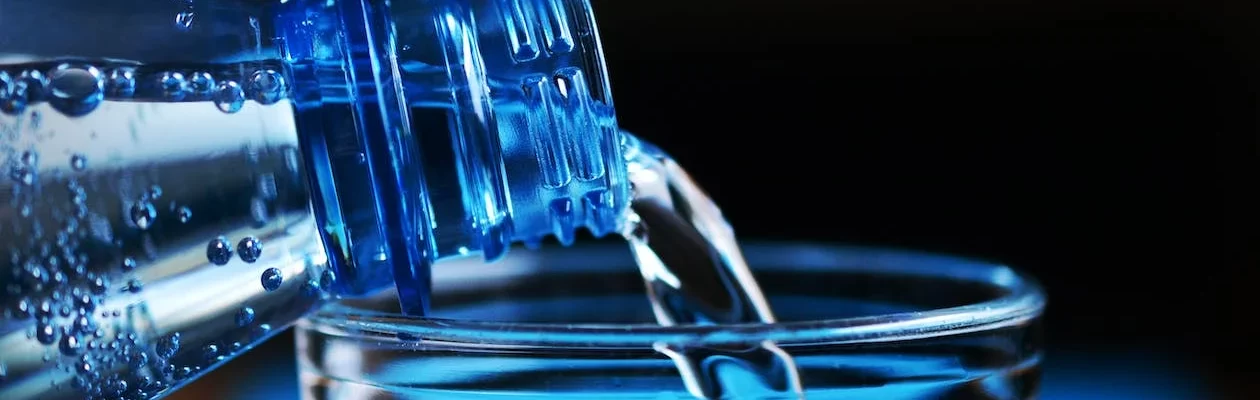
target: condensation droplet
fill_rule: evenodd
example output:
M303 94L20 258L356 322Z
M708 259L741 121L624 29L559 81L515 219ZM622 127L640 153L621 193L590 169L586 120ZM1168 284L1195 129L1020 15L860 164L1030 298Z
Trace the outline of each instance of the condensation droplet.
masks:
M237 253L241 260L247 263L252 263L257 261L261 254L263 249L261 241L255 237L251 236L247 236L239 241L236 249Z
M189 89L192 94L199 96L208 96L216 89L215 80L212 75L206 72L194 72L189 79Z
M183 74L179 72L164 72L160 77L158 82L162 91L163 95L170 99L175 100L181 99L185 96L187 88L187 83Z
M212 263L216 265L225 265L231 260L232 254L232 246L228 240L223 235L211 240L207 247L207 259Z
M251 97L257 102L261 104L267 105L276 103L284 97L286 88L284 78L279 72L269 69L257 71L251 76L250 83L250 89Z
M60 64L51 71L49 83L50 94L49 103L56 109L67 116L80 116L85 115L96 109L103 99L105 90L105 78L101 71L94 66L84 65Z
M276 290L280 287L283 282L283 274L278 268L269 268L263 272L261 276L261 283L263 288L268 292Z
M219 110L225 113L234 113L240 111L243 106L246 99L244 91L236 82L230 81L224 81L219 84L213 97L213 102Z
M129 97L135 94L136 87L135 72L134 68L124 67L110 69L106 79L106 91L110 96L123 97Z

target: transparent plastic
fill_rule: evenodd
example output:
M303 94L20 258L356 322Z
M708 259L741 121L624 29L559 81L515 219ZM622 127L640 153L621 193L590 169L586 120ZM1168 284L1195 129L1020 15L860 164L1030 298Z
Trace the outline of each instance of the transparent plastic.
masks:
M504 262L472 271L474 261L452 260L435 265L434 313L426 318L401 315L391 293L328 305L296 326L299 366L304 399L669 399L716 398L771 399L798 398L781 392L777 366L756 350L773 341L796 362L805 399L1036 399L1042 353L1041 316L1046 300L1037 283L1005 266L981 261L899 250L800 243L755 243L744 246L745 255L779 317L779 323L660 326L642 292L642 281L634 269L635 259L623 244L511 253Z
M0 0L0 152L8 181L0 186L0 243L10 251L0 264L0 398L158 398L251 347L332 297L364 295L394 287L407 314L423 314L428 308L430 265L438 259L480 253L489 261L501 257L513 241L534 243L551 234L567 244L582 227L600 235L618 231L628 208L629 186L593 15L586 0L274 0L184 0L166 1Z
M284 57L292 63L299 126L319 189L314 195L315 211L322 221L338 293L363 294L394 282L407 313L420 314L426 307L429 263L439 258L481 252L488 261L499 258L513 241L538 241L551 234L570 244L577 229L587 228L598 236L616 231L629 194L619 137L593 16L585 0L367 1L294 1L281 10L277 28L284 39Z

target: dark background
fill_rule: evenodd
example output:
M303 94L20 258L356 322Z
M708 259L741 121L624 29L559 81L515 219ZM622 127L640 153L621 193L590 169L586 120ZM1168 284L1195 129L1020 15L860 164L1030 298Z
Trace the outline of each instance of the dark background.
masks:
M716 199L740 234L747 238L788 238L890 245L984 257L1012 264L1040 278L1050 293L1046 398L1253 398L1260 395L1254 378L1255 329L1250 327L1257 262L1255 256L1257 71L1254 7L1239 0L1228 4L1106 0L790 0L756 2L725 0L595 0L622 126L670 151ZM245 358L290 357L291 341L281 338ZM224 388L215 381L250 363L243 359L193 386ZM1147 395L1112 391L1117 385L1151 389Z

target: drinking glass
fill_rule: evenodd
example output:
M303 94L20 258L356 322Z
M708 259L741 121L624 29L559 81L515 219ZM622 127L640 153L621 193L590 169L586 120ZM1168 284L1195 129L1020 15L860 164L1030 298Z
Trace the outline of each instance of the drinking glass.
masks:
M698 385L707 385L724 398L796 398L800 395L782 391L784 365L768 365L756 349L770 342L789 354L805 397L813 399L1027 399L1037 396L1042 352L1040 321L1046 298L1036 282L1006 266L985 261L891 249L785 242L744 245L745 254L781 322L773 324L657 326L640 276L625 244L599 244L534 251L515 251L499 263L487 265L478 260L457 260L435 266L433 315L424 319L400 315L394 294L331 304L299 323L296 331L302 396L308 399L690 399Z

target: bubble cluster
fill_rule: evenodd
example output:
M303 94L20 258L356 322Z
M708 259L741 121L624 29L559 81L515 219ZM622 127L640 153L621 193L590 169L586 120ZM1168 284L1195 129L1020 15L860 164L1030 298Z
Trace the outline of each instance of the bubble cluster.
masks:
M27 110L33 104L46 101L58 111L73 118L91 113L107 100L157 100L167 102L194 101L211 101L221 112L234 113L243 108L248 99L264 105L274 104L289 96L287 80L278 65L270 64L230 67L214 70L198 70L160 69L136 63L114 63L88 64L79 62L31 65L26 68L0 69L0 112L15 116ZM196 15L192 10L176 13L176 26L191 27ZM32 115L32 126L39 126L39 117Z
M0 71L0 112L11 114L17 114L25 110L29 104L43 100L47 84L44 74L38 70L31 70L27 69L15 75Z
M11 181L0 192L13 216L0 230L9 246L8 263L0 272L0 315L39 352L28 359L53 375L55 389L76 388L84 399L150 398L244 348L254 339L266 336L272 327L250 307L228 308L222 322L237 324L231 336L209 340L200 334L172 332L172 326L153 326L145 306L153 293L144 293L145 282L166 289L182 274L167 273L172 248L184 246L186 236L225 222L213 205L193 220L193 210L181 204L192 194L159 164L131 165L128 151L115 152L115 143L144 147L148 124L165 117L165 103L200 103L230 114L244 109L249 101L270 105L284 100L289 89L280 62L257 61L241 64L150 64L128 61L69 60L0 65L0 134L10 135L0 146L0 168L6 168ZM289 206L270 203L281 198L301 171L296 147L269 148L269 144L251 150L253 193L247 210L231 210L263 222L285 216ZM233 232L231 237L216 237L207 244L207 260L214 265L228 265L237 257L241 262L221 271L238 269L256 277L267 292L280 290L286 278L280 269L245 265L262 261L263 243L258 237ZM79 129L66 118L132 109L136 111L118 119L128 125ZM13 362L22 358L19 374L27 380L26 353L13 357L0 353L0 381L11 378ZM306 294L319 295L316 274L323 269L312 269L292 278L305 283ZM190 11L183 19L191 30L194 17Z

